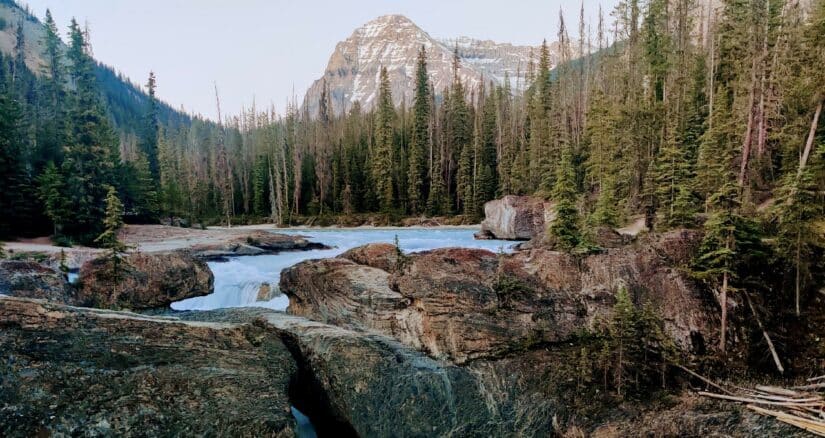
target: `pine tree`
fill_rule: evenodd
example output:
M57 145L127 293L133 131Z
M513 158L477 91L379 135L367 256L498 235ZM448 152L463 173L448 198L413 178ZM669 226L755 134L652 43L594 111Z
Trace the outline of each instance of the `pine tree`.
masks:
M608 344L614 358L613 364L614 378L618 397L622 397L626 380L629 380L629 375L632 370L634 359L638 352L640 341L637 337L636 316L636 309L630 298L626 287L621 287L616 295L616 302L613 307L613 316L608 327L609 344Z
M119 283L124 262L123 257L129 247L120 241L118 237L118 233L123 226L123 206L117 195L117 191L114 187L109 186L107 191L106 204L106 216L104 220L104 231L93 241L99 246L108 250L108 262L111 266L111 278L116 285Z
M615 181L613 175L609 175L603 178L594 210L589 219L590 224L594 226L600 226L615 227L619 226L620 218L617 203L617 198L615 192Z
M181 191L180 177L178 167L177 158L168 139L161 134L158 145L160 176L160 188L159 197L161 205L160 211L171 219L175 216L183 214L183 197Z
M458 187L463 213L471 217L475 216L476 205L474 196L473 163L473 150L472 143L468 142L462 146L458 165Z
M256 215L261 216L265 216L269 210L268 199L270 166L266 156L261 155L257 157L254 165L253 176L253 210Z
M44 213L52 221L54 230L54 235L58 236L62 234L63 222L65 217L69 214L64 197L65 189L64 178L59 169L55 166L53 162L49 162L42 173L39 178L39 187L38 196L45 209Z
M558 165L553 197L556 204L556 216L550 225L549 234L560 248L570 251L582 243L581 234L579 228L579 218L576 203L576 187L575 172L570 145L565 145L562 150L561 160Z
M158 153L159 130L158 107L158 102L156 96L157 81L154 72L150 72L146 87L148 94L148 106L145 113L143 131L141 141L141 150L148 160L149 168L153 181L158 185L160 178L160 173Z
M380 85L377 108L375 137L372 154L372 166L373 182L380 202L381 212L390 213L393 207L393 181L392 177L393 161L393 122L395 117L389 80L386 67L382 67L380 74Z
M0 62L0 188L0 211L4 212L0 217L0 237L11 236L18 221L19 210L25 201L21 197L21 189L24 182L24 176L22 171L24 164L21 159L24 152L20 133L21 116L20 107L12 95L10 84L3 82L3 66Z
M671 227L685 226L691 223L694 203L689 186L692 180L692 163L685 143L678 143L676 136L676 127L671 124L665 143L659 153L653 175L654 180L656 201L660 211L664 212L665 223Z
M765 252L762 247L760 232L750 219L741 215L740 189L736 183L733 169L729 169L726 177L728 181L708 200L712 213L704 226L705 234L694 263L694 271L698 278L707 281L715 291L718 287L718 297L721 309L720 349L724 354L727 344L728 294L737 290L737 285L744 281L749 269L754 269L757 265L757 261L765 259Z
M814 262L811 258L813 246L823 243L817 241L817 232L813 222L822 218L825 213L817 198L817 187L814 183L811 169L809 168L797 175L793 173L786 175L778 191L776 204L774 210L775 219L778 223L777 253L780 258L793 272L794 308L797 316L801 315L801 294L810 275L810 269Z
M151 171L151 165L150 161L144 153L138 152L137 160L133 164L135 172L136 197L135 210L135 214L145 220L150 222L157 219L159 212L159 204L156 180Z
M408 200L411 214L418 214L424 211L427 195L425 191L427 170L426 153L431 147L431 106L430 87L427 70L426 51L423 45L419 52L416 74L415 95L412 126L412 135L408 157L409 165L407 178Z
M476 184L477 187L475 200L478 206L478 211L483 211L483 205L487 202L495 198L498 189L499 173L498 175L497 148L496 103L492 95L489 95L485 101L483 107L479 157L477 165L478 171L478 180Z
M449 195L454 197L457 211L466 213L473 209L472 196L473 182L472 178L473 172L472 157L473 153L472 130L472 118L468 106L466 92L460 76L461 63L457 48L455 48L453 59L453 81L449 93L449 106L446 112L445 129L447 137L447 141L445 154L448 158L448 167L447 171L456 170L454 189L449 190ZM452 181L448 179L447 183L449 188Z
M37 135L37 152L33 160L34 168L39 172L50 160L58 165L62 163L64 146L67 128L66 123L66 93L64 89L65 77L65 68L63 64L62 44L57 27L49 10L47 10L44 25L45 29L44 44L44 62L41 76L44 83L41 90L41 100L39 120L39 131Z
M112 182L114 165L118 162L116 144L111 127L103 111L93 70L93 62L88 54L88 44L77 22L73 20L70 29L70 43L68 55L73 67L72 74L76 89L71 107L71 122L72 128L62 172L65 176L67 209L73 213L63 219L63 233L76 238L81 242L88 243L93 241L95 236L102 232L105 214L106 186Z
M697 262L699 269L700 277L710 279L721 283L719 294L719 299L721 310L720 349L723 353L726 349L728 294L731 289L731 281L735 279L736 249L736 232L737 222L741 219L736 212L739 207L738 188L730 181L725 185L711 198L711 202L718 205L719 210L712 215L705 224L705 236L701 245Z

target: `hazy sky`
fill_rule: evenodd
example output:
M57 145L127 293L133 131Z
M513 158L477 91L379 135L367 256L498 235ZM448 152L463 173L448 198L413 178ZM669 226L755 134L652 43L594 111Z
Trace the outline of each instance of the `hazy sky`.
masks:
M356 27L378 16L393 13L405 14L434 37L466 36L520 44L539 44L543 38L556 40L559 8L564 7L569 32L576 33L580 1L544 0L457 0L298 0L23 0L41 20L49 7L64 34L71 17L89 23L95 57L122 72L136 82L143 84L151 69L157 73L159 97L174 106L214 118L216 113L213 83L218 83L224 113L235 113L255 99L259 106L273 103L281 112L294 87L299 103L309 85L322 74L336 43L348 37ZM599 4L596 0L585 0L585 14L595 25ZM618 0L600 0L607 16Z

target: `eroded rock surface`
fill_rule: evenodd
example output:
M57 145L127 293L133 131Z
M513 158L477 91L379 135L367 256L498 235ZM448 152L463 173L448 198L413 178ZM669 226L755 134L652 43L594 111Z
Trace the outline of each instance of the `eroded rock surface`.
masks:
M374 243L351 249L340 255L340 258L351 260L358 264L368 266L390 272L392 272L398 268L398 259L399 251L396 246L388 243Z
M26 261L0 260L0 294L25 298L43 299L60 303L70 303L74 300L73 291L63 274L35 262Z
M214 261L224 260L228 257L241 256L249 256L269 254L275 254L287 251L301 251L327 248L325 245L308 241L305 238L273 233L261 230L247 231L226 239L222 239L207 243L198 244L191 247L191 251L194 256L205 260Z
M663 319L666 333L685 352L702 353L712 342L717 326L711 309L699 290L679 268L687 263L700 238L696 232L676 231L627 246L583 257L542 249L518 252L511 255L497 255L485 250L442 249L407 256L400 271L392 273L340 259L306 262L284 271L281 278L281 290L291 298L289 312L315 320L354 329L366 330L391 336L412 347L422 349L434 357L462 363L472 360L495 357L544 344L559 343L573 339L584 331L596 329L611 316L616 294L621 287L627 288L637 306L650 305Z
M67 435L142 436L177 435L293 437L295 423L288 410L292 404L309 415L321 436L411 437L416 436L547 436L569 432L571 436L681 435L728 436L792 436L793 430L735 405L693 398L672 398L653 406L624 402L621 407L602 406L587 417L576 416L577 409L597 403L580 389L588 387L591 394L599 384L580 381L579 345L565 343L531 349L503 357L483 358L462 365L440 361L387 336L348 329L262 309L232 309L210 312L185 312L178 318L147 317L124 312L74 308L36 300L0 297L0 436Z
M294 422L289 410L288 389L296 368L290 353L278 337L269 335L266 328L249 324L187 322L164 318L151 318L127 313L75 308L39 301L0 297L0 436L160 436L194 435L219 436L293 436Z
M322 395L328 410L326 414L330 424L348 424L357 435L367 437L412 436L542 436L550 430L555 406L552 399L536 400L536 391L519 386L508 386L503 390L498 385L516 383L514 379L527 379L531 385L538 383L539 375L523 375L516 369L506 370L491 364L495 371L466 368L437 361L390 338L378 335L369 335L289 316L274 315L267 318L267 322L278 330L301 359L300 366L317 393ZM494 381L497 377L507 374L506 382Z
M485 218L481 225L481 236L485 235L504 240L529 240L542 233L555 216L551 203L540 198L525 196L511 196L487 202L484 207Z
M91 307L114 309L126 308L136 310L164 307L174 302L193 297L203 296L212 293L214 284L214 277L207 264L187 251L174 251L165 253L133 253L126 256L118 269L114 270L112 261L104 257L85 263L80 270L80 286L75 300L76 304Z

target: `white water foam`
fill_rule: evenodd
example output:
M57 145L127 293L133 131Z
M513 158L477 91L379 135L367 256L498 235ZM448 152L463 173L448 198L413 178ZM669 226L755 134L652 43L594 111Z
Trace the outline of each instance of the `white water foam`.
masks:
M287 252L275 255L270 255L232 258L227 262L210 262L209 266L215 277L215 289L213 294L172 303L173 310L209 310L238 307L260 307L284 311L288 305L288 298L282 294L269 301L256 302L261 285L267 282L272 288L277 289L281 271L304 260L329 258L334 257L350 249L370 243L393 243L397 235L401 248L406 252L418 252L447 247L481 248L496 252L501 251L508 252L512 250L513 242L490 240L475 240L472 235L478 230L472 228L426 229L399 228L389 229L274 230L278 233L307 236L311 241L326 244L334 249L299 252Z

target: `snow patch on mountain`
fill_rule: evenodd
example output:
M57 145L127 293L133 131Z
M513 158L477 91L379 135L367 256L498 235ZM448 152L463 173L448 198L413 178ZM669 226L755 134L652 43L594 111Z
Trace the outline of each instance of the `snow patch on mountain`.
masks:
M349 38L337 44L322 78L315 81L306 94L304 104L313 116L317 114L321 94L325 85L329 90L332 107L336 114L349 110L357 100L365 110L370 110L376 103L380 81L381 66L387 67L395 106L411 105L413 101L417 56L422 45L427 50L429 75L436 93L440 94L453 83L453 52L457 49L461 62L459 77L468 89L478 87L482 80L502 84L507 75L514 89L525 86L524 78L531 58L538 58L539 47L519 46L463 37L454 39L435 39L403 15L386 15L371 21L355 30ZM551 45L551 60L554 66L558 59L557 45Z

